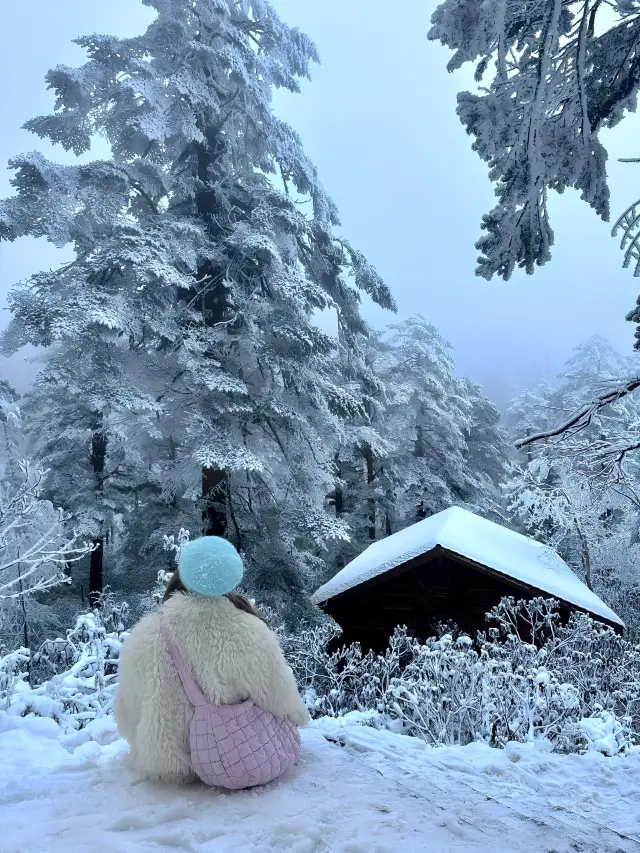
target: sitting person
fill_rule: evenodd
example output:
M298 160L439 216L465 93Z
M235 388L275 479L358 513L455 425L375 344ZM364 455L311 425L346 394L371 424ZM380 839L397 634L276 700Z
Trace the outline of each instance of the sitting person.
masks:
M132 765L141 775L153 780L181 783L199 779L231 788L247 787L269 781L296 761L301 747L297 728L307 724L309 716L274 633L244 597L232 593L244 576L241 558L231 543L217 537L203 537L188 543L181 553L178 569L168 584L160 611L144 617L134 628L122 647L114 710L119 733L129 742ZM220 741L220 726L230 726L231 735L223 740L232 751L231 766L214 743L213 732ZM258 771L252 750L259 752L258 763L265 761L265 750L273 769ZM202 755L202 748L216 751L214 756Z

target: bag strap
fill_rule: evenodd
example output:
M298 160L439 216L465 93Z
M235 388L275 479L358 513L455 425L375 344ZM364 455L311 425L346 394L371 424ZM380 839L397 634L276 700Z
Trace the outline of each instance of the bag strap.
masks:
M165 617L161 615L161 635L177 671L185 691L190 702L195 708L204 706L210 704L194 678L192 673L177 645Z

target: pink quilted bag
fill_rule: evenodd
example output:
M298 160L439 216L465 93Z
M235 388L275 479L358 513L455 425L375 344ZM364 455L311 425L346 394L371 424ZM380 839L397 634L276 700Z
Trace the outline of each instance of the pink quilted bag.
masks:
M288 720L276 716L260 708L250 699L233 705L219 706L207 699L193 677L164 619L161 624L161 633L190 702L194 707L194 714L190 724L190 751L193 770L205 784L235 790L264 785L277 778L297 762L301 751L301 740L297 726Z

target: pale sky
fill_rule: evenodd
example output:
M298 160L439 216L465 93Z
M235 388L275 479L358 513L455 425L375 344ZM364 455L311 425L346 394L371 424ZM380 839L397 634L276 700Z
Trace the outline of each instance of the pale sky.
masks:
M634 327L623 319L640 292L640 282L621 266L621 254L609 230L573 192L551 199L552 224L557 238L552 262L530 277L517 271L510 282L487 282L474 276L481 215L494 204L486 167L471 150L471 141L455 115L456 91L472 87L470 71L447 74L448 52L425 38L435 3L430 0L406 0L393 13L391 4L377 0L276 0L272 3L285 21L307 32L317 44L322 61L301 95L276 94L274 108L299 132L325 186L339 207L344 232L380 271L396 296L400 319L420 311L454 346L458 370L477 380L500 405L516 391L554 375L575 345L598 332L626 354L632 351ZM43 80L47 70L57 64L81 64L84 54L70 41L79 35L95 32L132 35L143 30L152 15L138 0L27 0L3 7L0 40L0 164L15 154L36 149L67 163L74 158L19 129L28 118L51 111L53 99ZM640 194L640 165L621 165L616 158L638 156L638 117L632 116L602 140L609 148L613 219ZM41 241L25 240L12 245L0 244L0 303L12 284L38 270L58 265L66 257ZM0 371L23 391L36 367L16 359L0 361ZM366 317L378 326L395 318L367 306ZM0 197L10 193L9 171L0 168ZM98 144L92 156L106 157L109 153Z

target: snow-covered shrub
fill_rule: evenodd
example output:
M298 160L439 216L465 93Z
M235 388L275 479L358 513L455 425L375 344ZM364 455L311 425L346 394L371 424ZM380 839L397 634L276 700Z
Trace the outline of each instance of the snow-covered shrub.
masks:
M336 636L336 628L329 624L305 629L295 636L281 636L283 648L313 716L338 716L354 711L376 710L389 721L401 722L404 731L431 744L465 744L477 739L499 747L510 741L529 741L536 737L547 739L556 750L569 752L595 748L611 753L625 750L640 732L640 650L584 614L574 614L566 626L561 625L554 600L517 601L506 599L487 616L491 626L476 638L447 633L421 643L408 636L405 629L396 630L385 655L363 654L357 644L331 654L327 652L328 642Z
M156 611L161 604L166 590L167 585L174 573L161 568L157 573L156 582L150 593L142 597L137 610L140 616Z
M629 718L620 720L613 713L606 711L601 711L593 716L579 720L578 727L583 736L586 747L610 756L625 751L629 740Z
M474 739L475 732L479 730L478 714L482 712L483 683L485 672L468 637L461 635L454 641L450 634L446 634L439 639L430 639L425 644L411 643L412 658L401 673L391 679L385 698L386 711L404 723L407 733L417 735L432 744L459 743Z
M565 685L570 685L579 698L580 710L586 718L606 710L613 713L623 722L625 728L640 735L640 647L629 642L606 626L583 613L573 612L566 625L561 625L554 602L538 599L525 603L506 599L489 616L498 627L495 633L489 632L492 657L502 655L514 667L524 667L523 655L534 653L526 651L528 645L519 632L518 625L526 624L535 633L536 642L534 662L545 667Z
M30 649L20 648L1 657L0 658L0 709L8 706L18 684L24 681L28 676L28 669L30 661Z
M163 535L163 550L169 552L173 552L175 564L178 565L181 553L183 549L190 540L190 531L180 527L180 530L177 536L171 535Z
M35 655L23 648L0 659L0 708L10 715L30 715L50 717L67 729L81 729L93 720L110 712L117 679L118 656L125 634L125 620L128 610L126 603L116 603L106 596L101 608L79 616L74 627L67 632L66 637L47 641ZM25 672L26 665L30 665L30 673Z
M279 634L283 649L309 710L315 716L339 716L346 711L386 710L385 701L393 678L400 675L409 651L410 641L404 630L395 633L384 655L376 655L371 652L363 655L359 645L353 645L332 653L327 653L327 646L339 633L339 628L333 622L327 621L304 629L294 635Z
M538 599L524 603L505 598L488 616L489 628L473 639L461 633L445 633L422 642L412 639L404 628L397 629L384 654L364 653L357 644L329 653L328 648L341 629L328 618L292 634L279 625L276 613L265 612L280 639L283 650L313 717L341 715L356 712L371 725L385 725L421 738L431 745L461 745L477 740L496 746L545 738L556 751L571 752L595 749L609 755L625 751L640 733L640 649L584 614L573 614L567 624L561 626L555 601ZM49 641L33 656L24 648L0 658L0 713L50 716L68 729L79 729L110 712L117 676L117 663L128 614L127 606L106 596L101 609L81 615L66 637Z

